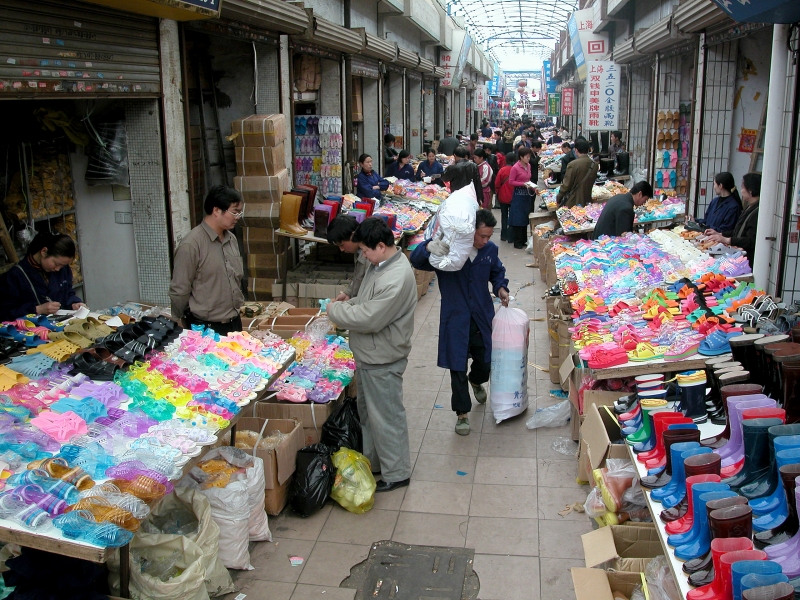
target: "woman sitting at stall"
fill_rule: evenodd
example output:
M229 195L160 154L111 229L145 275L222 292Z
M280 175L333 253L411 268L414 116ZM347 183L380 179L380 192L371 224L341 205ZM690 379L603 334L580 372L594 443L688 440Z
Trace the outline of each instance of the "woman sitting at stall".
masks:
M761 182L761 173L748 173L743 178L741 188L741 196L745 207L732 229L721 232L711 229L706 229L705 234L715 242L738 247L746 251L749 264L752 269L756 244L756 238Z
M84 305L73 289L72 270L68 267L74 259L76 252L74 241L68 235L54 234L42 231L38 233L29 245L26 256L16 265L6 272L0 280L0 289L4 290L0 304L0 321L11 321L29 314L46 315L56 313L59 309L76 310Z
M436 152L430 148L425 155L427 160L420 163L417 169L416 176L416 181L422 181L424 177L429 177L434 181L432 182L442 186L441 177L444 171L444 167L436 159Z
M389 185L388 181L380 177L377 173L373 171L373 160L371 156L367 154L362 154L358 159L361 169L357 177L357 196L364 198L373 198L382 199L381 191L385 191Z
M741 198L735 186L734 176L728 172L722 172L715 175L713 187L715 196L706 210L704 219L698 220L698 224L705 228L721 232L732 230L743 210Z
M386 173L386 177L393 177L410 181L414 181L415 176L413 168L409 163L410 161L410 152L407 150L401 150L396 161L392 162L388 167Z

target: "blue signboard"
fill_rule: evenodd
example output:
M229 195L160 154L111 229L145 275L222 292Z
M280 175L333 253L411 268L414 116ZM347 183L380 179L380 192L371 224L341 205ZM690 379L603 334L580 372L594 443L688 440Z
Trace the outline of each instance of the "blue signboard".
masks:
M543 66L545 82L545 93L550 94L556 93L558 82L557 80L552 79L551 65L551 61L543 61Z
M796 0L756 0L752 2L748 0L713 0L721 9L734 20L738 22L763 23L777 23L790 24L800 21L800 3Z

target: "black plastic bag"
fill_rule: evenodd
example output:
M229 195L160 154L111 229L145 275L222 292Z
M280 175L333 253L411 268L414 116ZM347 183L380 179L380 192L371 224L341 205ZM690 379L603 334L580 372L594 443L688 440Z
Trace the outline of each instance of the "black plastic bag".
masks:
M321 442L332 447L337 452L342 446L362 453L363 449L361 425L359 419L356 398L346 398L334 413L330 415L322 427L321 436Z
M302 517L309 517L322 508L331 492L335 476L335 470L332 463L331 456L335 450L323 444L314 444L303 448L298 452L296 460L296 468L291 486L290 505L295 512Z

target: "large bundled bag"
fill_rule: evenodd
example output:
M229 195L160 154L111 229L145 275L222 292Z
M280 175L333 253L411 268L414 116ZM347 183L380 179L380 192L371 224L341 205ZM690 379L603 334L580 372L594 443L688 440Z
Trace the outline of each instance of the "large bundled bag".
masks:
M160 600L174 598L204 599L236 591L230 576L218 555L220 529L211 517L211 507L205 496L198 490L176 487L175 492L164 498L153 508L151 515L136 534L131 543L132 556L139 559L131 570L131 590L133 598L151 598ZM181 535L155 532L149 534L146 529L157 530L156 525L149 525L181 510L191 513L196 517L197 525ZM169 561L177 557L178 550L186 559L173 565L184 572L164 582L141 569L141 558ZM109 559L109 584L116 593L119 589L119 555L116 551Z
M497 423L522 413L528 408L527 373L529 334L529 318L523 310L500 306L492 322L492 349L490 395L490 404L495 419Z
M268 524L268 519L265 507L265 479L263 459L253 455L253 465L246 468L249 508L248 531L250 541L272 541L272 536Z
M344 508L350 512L361 514L369 511L374 506L374 496L376 488L376 482L372 474L369 460L360 453L347 448L342 448L334 454L332 459L336 472L331 497Z
M441 240L449 245L449 251L447 255L443 256L431 254L428 261L434 268L444 271L457 271L461 269L468 259L474 243L476 212L479 207L474 185L468 184L453 192L444 202L439 209L431 235L426 237L436 240Z
M291 485L290 500L290 505L295 512L302 517L309 517L322 508L331 492L333 487L335 472L331 458L336 449L322 444L314 444L305 447L298 451L296 459L296 468Z

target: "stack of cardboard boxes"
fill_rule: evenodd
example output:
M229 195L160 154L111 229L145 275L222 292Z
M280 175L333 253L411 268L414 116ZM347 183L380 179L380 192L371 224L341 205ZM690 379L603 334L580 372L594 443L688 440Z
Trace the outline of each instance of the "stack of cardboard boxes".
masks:
M237 176L234 180L234 186L243 195L244 211L242 238L248 277L247 294L249 300L270 300L273 296L273 284L283 282L288 268L288 263L291 257L288 238L276 234L280 223L280 204L283 193L291 189L285 154L286 120L283 114L254 115L233 122L231 127L235 150Z

